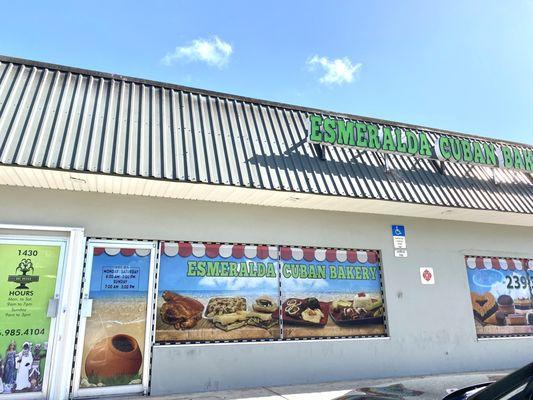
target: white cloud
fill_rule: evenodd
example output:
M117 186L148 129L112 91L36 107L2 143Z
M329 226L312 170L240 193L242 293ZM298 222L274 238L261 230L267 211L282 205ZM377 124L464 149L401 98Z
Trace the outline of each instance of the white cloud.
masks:
M511 293L507 285L507 281L502 281L496 283L492 285L490 290L492 294L494 294L497 298L501 295L506 294L510 295ZM520 297L523 298L529 298L529 287L524 288L513 289L512 293L512 297L516 299Z
M232 277L204 277L197 283L201 286L212 288L216 288L228 290L254 289L259 287L268 288L278 288L278 283L277 279L271 278L256 278L252 279L248 278Z
M325 280L321 279L297 279L289 278L282 281L282 286L285 291L290 292L312 292L313 290L317 290L324 289L329 287L329 283Z
M330 60L326 57L320 57L316 55L307 60L307 64L311 70L315 70L318 68L323 69L324 75L319 78L319 82L326 84L341 84L353 82L355 76L362 67L362 63L353 64L347 57Z
M217 282L216 278L212 277L204 277L199 281L199 285L201 286L210 287L215 287L217 286Z
M163 64L169 66L179 60L182 60L190 62L197 61L201 61L206 63L211 66L215 66L221 68L227 64L233 51L231 44L221 39L217 36L214 36L209 39L203 39L201 38L193 40L190 45L178 47L172 52L167 53L161 60Z

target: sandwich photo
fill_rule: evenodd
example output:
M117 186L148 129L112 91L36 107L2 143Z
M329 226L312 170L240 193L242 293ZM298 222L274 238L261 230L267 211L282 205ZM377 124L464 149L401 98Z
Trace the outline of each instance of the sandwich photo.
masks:
M230 331L245 326L247 323L249 313L245 311L237 311L237 312L219 315L214 316L212 320L214 326L222 330L226 331Z
M248 312L248 317L247 324L253 326L259 327L264 329L268 329L277 324L277 321L272 318L272 314L268 314L257 312Z
M277 321L273 319L271 314L261 313L253 311L236 311L238 312L216 316L211 320L215 327L225 331L229 331L243 327L247 325L261 328L268 329L275 325Z

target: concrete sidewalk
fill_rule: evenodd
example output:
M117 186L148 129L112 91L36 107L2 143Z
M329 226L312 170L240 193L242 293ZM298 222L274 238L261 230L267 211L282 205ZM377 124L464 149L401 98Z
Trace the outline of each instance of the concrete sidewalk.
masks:
M337 382L331 383L270 387L251 389L201 393L182 395L156 396L151 398L161 400L296 400L331 400L343 395L356 392L369 393L387 393L397 395L399 400L404 399L431 400L440 399L446 395L447 389L458 388L478 383L496 380L504 376L509 371L499 371L497 372L456 374L401 378L374 380ZM128 400L139 399L130 396Z

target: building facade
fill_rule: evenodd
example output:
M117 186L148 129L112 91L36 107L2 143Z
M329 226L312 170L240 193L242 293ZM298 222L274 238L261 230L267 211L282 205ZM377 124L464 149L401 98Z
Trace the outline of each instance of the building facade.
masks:
M0 251L2 398L66 398L128 393L167 394L244 387L512 368L531 361L533 346L533 180L533 147L411 125L312 109L25 60L0 57Z

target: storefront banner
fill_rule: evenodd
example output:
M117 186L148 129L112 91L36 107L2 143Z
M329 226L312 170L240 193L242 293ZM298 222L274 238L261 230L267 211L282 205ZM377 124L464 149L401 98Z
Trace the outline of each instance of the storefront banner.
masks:
M0 244L0 367L0 394L28 392L37 392L42 390L50 332L51 319L47 317L49 300L54 299L57 274L61 253L61 245L37 245L28 240L27 244Z
M530 297L533 304L533 262L531 261L529 261L528 265L527 274L529 279L530 293Z
M343 337L352 336L374 336L387 334L384 323L384 308L381 287L381 275L378 251L341 250L291 247L280 247L281 263L281 286L282 300L281 315L283 323L283 338Z
M270 339L279 337L279 309L278 247L267 246L195 243L182 242L178 243L162 243L160 260L156 333L156 341L161 342L214 341L257 339Z
M480 337L492 336L529 335L533 334L533 306L531 293L532 275L527 269L528 265L533 265L533 261L524 259L469 256L466 260L468 280L477 334Z
M391 153L418 158L426 158L443 161L460 163L533 172L533 151L530 147L504 144L478 138L470 138L433 132L431 133L421 130L375 123L310 115L308 122L308 133L307 140L311 143L330 146L353 148L363 150Z
M93 252L92 263L86 267L90 270L89 297L92 301L92 314L86 321L80 382L80 388L141 384L145 342L148 288L151 262L150 249L138 249L107 247L94 247Z

